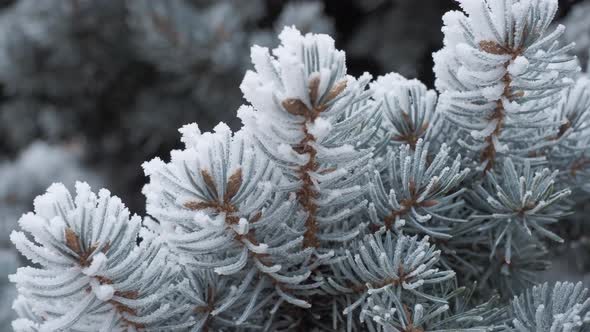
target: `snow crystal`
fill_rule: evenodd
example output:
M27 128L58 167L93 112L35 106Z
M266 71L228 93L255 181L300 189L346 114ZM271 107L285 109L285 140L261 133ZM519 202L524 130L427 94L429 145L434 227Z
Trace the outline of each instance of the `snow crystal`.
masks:
M272 67L270 54L269 53L268 48L258 46L254 45L251 49L251 60L257 72L263 76L268 77L272 77L274 74L274 68Z
M508 152L509 148L506 144L501 143L498 138L497 135L493 135L492 138L492 142L494 146L496 151L500 153L504 153Z
M313 122L313 123L308 126L308 129L311 134L315 137L317 141L321 141L326 137L327 137L330 132L332 128L332 125L329 120L319 117Z
M321 156L324 157L328 154L334 158L355 152L355 147L349 144L344 144L344 145L337 147L336 147L323 150L321 151L327 154Z
M45 219L31 212L24 215L19 219L18 223L21 228L32 234L42 234L45 230L46 223ZM57 227L55 224L52 228ZM63 232L63 228L59 231Z
M37 331L39 327L38 324L34 323L34 322L28 319L22 318L21 318L14 320L12 323L12 328L16 331Z
M249 225L248 221L244 218L240 218L240 219L238 223L234 228L237 233L241 235L248 233L249 229Z
M480 130L474 130L470 132L470 133L473 138L479 139L487 137L491 135L492 133L496 128L497 124L497 120L493 120L493 121L488 122L486 127L484 129Z
M490 101L494 101L500 99L500 98L504 91L504 85L502 84L497 84L487 87L481 88L481 92L483 97Z
M480 1L466 0L458 0L459 4L468 15L470 20L470 22L473 26L473 30L477 37L477 41L484 40L494 40L495 36L494 32L487 22L488 22L488 15L485 10L489 10L487 6L483 6ZM490 18L494 21L498 20L496 16L501 16L505 13L498 13L498 15L494 15L491 12ZM496 22L493 24L497 26Z
M166 164L158 157L156 157L150 161L144 162L142 165L144 172L146 176L149 176L156 173L166 166Z
M94 255L91 263L88 267L83 269L82 272L86 275L90 276L94 276L101 272L106 267L107 263L107 258L105 254L101 252Z
M115 291L115 290L112 285L108 285L107 284L103 285L92 285L92 288L94 293L98 299L105 302L111 300L114 295Z
M245 239L244 238L243 242L249 250L255 253L260 254L266 254L268 251L268 245L264 243L261 243L257 245L252 244L249 240Z
M195 142L199 139L201 135L201 131L196 123L192 123L185 125L181 128L178 130L182 135L181 140L185 145L188 150L188 148L192 148L195 146Z
M225 227L225 218L222 214L213 217L202 211L195 211L193 219L196 224L203 228L220 228Z
M386 94L400 85L407 81L407 79L401 75L396 73L388 73L388 74L377 77L376 81L371 83L370 86L374 93L374 98L382 98Z
M277 151L280 157L286 160L290 160L293 159L293 151L291 146L287 144L283 143L277 146Z
M508 72L513 75L515 76L519 76L523 74L527 71L529 65L529 61L523 56L519 56L515 59L514 59L508 67Z
M59 183L54 183L48 188L46 193L35 198L34 203L34 209L38 215L48 218L55 216L55 211L54 206L55 202L64 201L69 197L69 193L63 184Z
M309 94L305 83L309 80L305 75L305 69L303 64L300 59L293 57L283 57L279 59L282 70L281 72L284 89L284 98L292 98L301 100L310 108Z

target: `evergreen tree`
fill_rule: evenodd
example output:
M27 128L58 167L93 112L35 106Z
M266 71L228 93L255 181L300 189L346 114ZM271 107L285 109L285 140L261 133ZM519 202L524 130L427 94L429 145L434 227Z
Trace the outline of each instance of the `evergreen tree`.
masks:
M577 59L568 54L572 47L558 44L564 27L549 28L557 10L557 0L460 0L461 10L444 15L444 48L434 55L437 91L428 90L422 83L392 73L373 80L369 73L357 77L347 74L345 54L328 35L301 32L288 26L279 35L280 45L272 50L255 45L250 52L254 68L247 72L240 87L248 103L237 110L244 127L234 132L223 122L204 134L195 123L180 128L184 149L171 151L169 163L157 158L143 165L150 182L144 187L149 217L132 216L120 200L104 188L95 195L86 183L77 183L74 196L61 184L55 184L34 201L34 210L18 220L22 231L13 231L11 241L32 264L11 275L19 294L13 306L19 318L12 323L16 331L299 331L443 332L448 331L577 332L590 331L590 294L580 283L539 284L537 273L549 267L544 257L551 243L568 241L558 233L575 203L572 193L584 192L589 163L585 162L588 119L588 83L580 74ZM135 16L133 29L160 29L160 35L140 34L155 51L145 56L172 73L183 67L184 52L193 52L194 43L182 44L185 38L202 38L194 34L174 34L173 23L159 18L161 12L194 15L173 2L154 6L138 2L131 10L149 10L153 16ZM229 45L204 43L221 63Z

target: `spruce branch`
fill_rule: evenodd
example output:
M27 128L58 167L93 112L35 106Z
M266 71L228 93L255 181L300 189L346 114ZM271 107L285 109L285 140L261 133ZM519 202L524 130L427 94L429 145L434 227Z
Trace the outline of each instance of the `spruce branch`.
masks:
M547 238L554 241L564 242L559 236L549 230L548 226L555 223L567 213L567 206L563 207L563 199L572 193L569 189L555 190L555 183L557 172L552 173L547 169L532 169L530 164L527 160L523 165L515 165L510 159L506 159L501 173L497 175L491 172L487 174L485 184L478 185L470 197L472 205L478 212L470 218L478 223L480 231L488 231L492 234L493 244L491 255L494 255L498 246L502 245L504 252L504 260L510 264L513 244L513 238L522 235L535 238Z
M173 274L175 268L166 262L166 251L154 234L142 228L140 218L136 216L129 218L129 213L118 198L110 196L109 191L101 190L97 197L86 183L77 183L76 188L77 195L73 199L65 186L57 184L50 187L46 193L35 200L35 212L24 215L19 221L20 226L35 239L33 243L23 232L13 232L10 238L21 253L39 267L21 267L11 278L29 305L40 318L25 324L40 330L77 330L89 325L99 326L101 330L117 330L155 327L166 321L170 313L170 305L163 300L169 292L167 279ZM143 240L138 247L136 243L140 235Z
M382 102L382 109L384 121L383 125L384 135L388 136L388 141L395 145L409 144L411 149L414 150L419 139L430 141L430 136L435 135L437 130L431 130L440 121L435 121L435 111L438 97L435 91L426 89L426 86L416 79L409 80L398 74L391 73L383 76L379 76L371 85L371 88L374 92L374 99Z
M378 104L369 99L371 92L365 89L370 79L370 75L363 75L358 80L346 75L344 52L335 49L333 40L326 35L302 35L294 28L286 28L279 36L282 44L270 55L267 48L252 47L252 60L256 69L246 73L241 88L252 107L244 107L237 113L268 156L281 167L289 177L297 183L294 189L300 208L306 214L304 246L328 251L330 243L347 241L358 235L364 224L352 225L348 228L334 227L335 222L348 219L366 206L366 201L362 199L364 188L359 183L370 157L370 146L381 121ZM336 215L330 215L335 208L342 212Z
M378 227L384 226L391 230L408 229L409 232L429 235L436 238L449 239L450 223L465 221L447 214L460 207L464 204L461 198L464 190L459 187L468 174L470 169L461 169L460 155L451 164L448 147L443 144L439 152L433 156L429 155L429 143L419 139L414 147L410 145L402 145L395 152L392 148L380 162L373 174L369 190L371 201L369 205L369 213L372 223Z
M553 285L546 283L536 286L519 296L514 298L510 307L509 313L511 318L507 325L503 331L528 332L543 332L547 331L558 332L570 332L587 331L590 315L588 314L590 307L590 300L588 296L588 289L584 288L581 282L576 284L567 282L563 283L558 282Z
M386 302L391 305L393 310L399 314L405 314L406 304L415 300L446 304L446 299L429 292L436 285L454 279L454 271L439 270L436 266L441 253L428 243L428 236L419 240L416 236L412 237L403 235L399 237L384 229L375 234L366 236L331 262L332 271L321 288L328 294L335 297L334 301L340 305L348 304L340 308L344 315L358 316L361 322L365 321L365 311L378 303ZM349 330L351 325L348 323Z
M310 249L303 249L304 233L304 216L297 213L295 200L278 189L286 183L277 167L259 151L245 140L242 131L232 135L230 128L223 124L217 126L214 133L201 133L196 124L181 128L186 149L173 151L170 164L157 159L143 165L151 180L144 190L148 198L147 211L162 223L162 236L169 245L172 251L181 256L192 269L211 269L219 275L240 275L243 280L248 280L248 285L238 288L240 297L250 293L252 301L264 301L265 293L269 291L280 299L278 305L284 301L298 306L309 307L309 303L293 294L306 286L304 284L310 275Z
M579 69L575 58L566 54L573 46L560 47L557 40L564 30L564 26L558 26L552 33L547 30L557 10L557 0L520 1L516 0L482 1L460 0L460 4L464 12L452 11L444 16L445 47L435 54L435 72L437 76L436 87L442 93L439 107L446 114L445 118L464 132L461 145L480 161L481 169L486 172L494 168L498 155L524 155L545 145L543 137L539 137L537 129L557 126L547 117L547 110L555 106L561 100L561 90L573 84L570 75Z

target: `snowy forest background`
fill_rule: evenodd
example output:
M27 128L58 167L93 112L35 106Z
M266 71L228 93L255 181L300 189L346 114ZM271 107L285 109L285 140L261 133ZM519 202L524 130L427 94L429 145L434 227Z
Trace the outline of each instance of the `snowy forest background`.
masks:
M44 191L52 182L63 182L70 187L78 179L86 179L94 188L107 187L126 202L132 212L143 215L145 197L140 192L146 180L140 168L143 161L159 156L165 158L169 151L179 145L177 128L189 122L198 122L203 131L209 130L220 121L225 121L234 129L241 125L234 115L242 100L239 84L250 62L248 57L250 45L275 46L275 35L286 25L294 25L304 32L328 33L336 39L337 47L346 51L349 73L356 76L367 70L374 75L395 71L409 78L418 78L431 88L434 82L432 52L442 47L441 15L455 6L451 0L336 0L314 1L241 0L106 1L90 0L0 0L0 331L8 331L12 314L10 307L15 291L6 276L15 271L20 259L13 250L8 238L19 216L32 208L33 198ZM590 258L567 255L571 247L590 246L590 232L584 229L585 206L581 206L578 213L571 218L581 218L575 231L581 235L566 248L555 250L555 270L565 275L547 275L546 279L583 280L590 286ZM576 51L585 69L590 47L590 1L562 0L560 4L560 19L568 28L564 37L577 43Z

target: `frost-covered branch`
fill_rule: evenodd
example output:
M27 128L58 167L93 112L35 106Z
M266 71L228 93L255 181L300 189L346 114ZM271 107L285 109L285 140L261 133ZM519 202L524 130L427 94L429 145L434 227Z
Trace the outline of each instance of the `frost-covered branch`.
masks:
M371 156L368 145L379 127L380 117L377 111L379 106L369 99L371 95L366 87L371 77L365 74L358 79L346 75L344 52L335 49L334 41L326 35L301 35L296 29L286 28L279 36L282 44L270 54L268 48L252 47L252 59L256 70L247 72L241 86L244 96L253 106L241 108L238 115L269 157L283 169L287 177L294 181L293 188L302 211L306 213L304 246L318 248L330 248L322 242L343 242L357 235L362 224L340 227L367 204L362 197L364 189L359 180L366 170L366 166ZM334 209L340 210L339 214L333 214Z
M167 263L165 250L161 249L161 241L141 226L141 218L136 216L130 217L128 211L117 197L111 197L109 191L101 190L97 196L86 183L77 183L76 196L72 197L64 186L57 184L50 187L46 193L35 200L35 212L24 215L19 221L21 228L33 237L33 241L23 232L12 232L11 239L19 251L39 267L21 267L11 278L38 318L36 323L29 321L17 321L14 326L16 330L83 330L85 326L95 326L100 330L105 331L155 327L164 322L170 315L172 308L163 300L169 291L168 279L175 268ZM138 237L142 238L141 244L137 246Z
M482 170L488 171L493 168L499 156L522 156L543 144L544 138L538 134L538 129L559 125L552 122L546 112L560 102L562 90L572 84L571 74L579 69L576 60L567 53L573 46L559 47L558 37L565 31L562 25L550 31L550 24L557 10L557 0L542 0L526 1L514 0L482 1L460 0L460 4L464 12L452 11L444 16L445 47L435 54L435 72L437 76L436 86L441 93L441 111L445 112L447 120L455 124L456 128L464 132L461 145L479 159Z
M435 55L438 95L421 83L393 73L373 79L368 73L356 78L347 74L345 55L327 35L300 32L292 26L279 33L280 45L272 50L255 45L250 52L254 68L247 72L240 87L248 103L237 110L244 126L234 132L224 122L204 133L195 122L181 128L183 148L171 151L169 160L153 159L142 166L150 182L143 189L148 217L132 216L122 202L104 189L94 194L86 183L77 183L74 196L61 184L55 184L35 200L33 212L23 215L10 240L31 263L10 277L20 294L12 306L19 317L13 324L15 331L210 331L485 332L581 332L590 330L589 293L579 284L536 285L540 271L547 270L550 243L567 241L567 233L559 229L573 204L582 204L588 196L576 194L587 187L588 116L590 83L577 72L577 63L557 41L564 28L548 31L557 9L557 0L460 0L463 11L445 15L445 48ZM214 4L173 1L165 3L128 3L129 25L146 61L172 77L181 77L187 67L210 66L212 71L239 67L228 54L237 53L244 40L237 29L249 19L224 2ZM321 7L309 5L310 15L319 15ZM192 58L186 54L206 52Z

